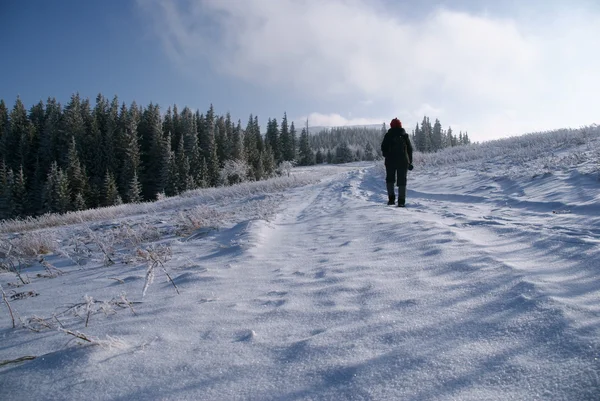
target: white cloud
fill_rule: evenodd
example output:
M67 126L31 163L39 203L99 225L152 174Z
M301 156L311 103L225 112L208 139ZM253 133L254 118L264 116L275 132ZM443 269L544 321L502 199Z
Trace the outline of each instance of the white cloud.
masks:
M584 10L556 13L540 22L482 16L439 8L421 20L404 18L396 13L383 12L381 4L358 0L201 0L175 4L169 1L139 2L151 12L167 54L191 72L199 62L211 61L216 71L224 75L288 92L291 98L317 98L329 101L355 99L355 105L369 98L371 103L365 107L364 121L381 120L380 116L406 113L405 119L420 121L425 103L445 125L461 126L469 131L471 137L480 140L507 135L566 126L578 126L598 121L597 99L600 88L600 47L600 17ZM313 114L316 120L343 121L346 110L338 110L339 114ZM373 116L373 104L381 106Z
M350 117L345 117L339 114L332 113L332 114L312 113L309 115L296 119L295 124L300 127L303 127L308 117L309 126L343 126L366 125L381 124L385 122L388 123L387 119L381 118Z

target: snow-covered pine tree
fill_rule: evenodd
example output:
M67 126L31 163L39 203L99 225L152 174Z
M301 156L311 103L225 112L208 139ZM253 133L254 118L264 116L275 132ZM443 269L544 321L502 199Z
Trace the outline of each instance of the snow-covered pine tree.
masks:
M176 176L172 177L172 181L176 184L175 193L176 194L180 193L189 189L193 189L193 187L187 187L190 183L190 165L188 156L187 156L184 144L184 141L180 141L177 149L174 155L174 167Z
M26 180L23 167L20 166L19 170L14 176L12 187L12 193L13 205L11 213L13 217L25 217L26 213L29 209L26 184Z
M272 119L268 119L267 128L265 142L269 144L275 163L281 162L281 149L280 136L278 124L276 118ZM267 164L265 164L265 171L267 171ZM265 161L265 163L271 163L266 161Z
M290 127L290 131L291 145L290 152L287 157L291 157L289 161L295 161L297 157L297 136L296 129L294 123L295 122L291 122Z
M180 118L180 129L182 133L184 155L187 160L187 173L183 174L183 171L180 167L180 181L183 180L181 190L190 190L197 187L193 178L199 175L201 167L201 153L198 138L198 131L196 119L193 112L187 107L185 107L182 112Z
M294 160L294 154L293 143L288 122L287 117L287 113L284 113L281 124L280 134L281 156L282 161L290 161Z
M79 194L84 194L87 183L86 177L84 176L80 160L78 155L75 137L72 137L68 152L67 165L67 175L69 183L70 192L73 197L72 201L75 202L75 197Z
M105 177L103 189L103 206L112 206L121 204L122 200L120 195L118 189L115 178L111 172L107 170Z
M276 168L276 163L274 154L270 144L270 142L266 141L262 156L263 165L264 173L264 177L262 178L267 178L271 177L274 173Z
M127 201L130 203L138 203L142 201L142 188L138 177L137 172L135 172L129 184L127 195Z
M308 127L304 127L301 132L299 147L299 165L303 166L314 165L315 161L314 154L311 148L309 138Z
M443 146L442 127L440 121L436 118L431 134L431 151L437 151L442 150Z
M244 154L244 149L243 132L241 126L241 122L239 119L238 122L232 133L232 142L231 159L241 161L245 159Z

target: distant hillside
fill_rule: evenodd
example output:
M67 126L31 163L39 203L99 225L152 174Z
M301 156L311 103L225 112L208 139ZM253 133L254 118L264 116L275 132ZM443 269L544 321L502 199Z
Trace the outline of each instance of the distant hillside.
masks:
M325 131L331 131L332 129L339 128L358 128L377 129L381 128L383 122L380 124L376 124L356 125L334 126L309 126L309 134L316 134Z
M578 129L561 129L544 132L524 134L524 135L462 146L447 148L437 152L427 153L415 152L415 165L428 166L438 169L442 167L474 168L482 170L495 168L501 165L509 167L513 174L517 175L535 170L542 172L550 171L558 166L579 166L589 173L596 174L600 173L600 127L595 125Z

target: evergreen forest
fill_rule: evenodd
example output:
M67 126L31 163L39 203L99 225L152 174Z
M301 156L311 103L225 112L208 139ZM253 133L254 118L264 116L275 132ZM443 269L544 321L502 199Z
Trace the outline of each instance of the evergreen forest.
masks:
M233 121L229 113L217 116L212 105L204 113L185 107L180 110L175 104L162 111L157 103L141 107L134 101L128 106L115 96L111 100L99 93L94 104L75 93L64 107L52 97L27 109L19 97L11 108L0 98L0 219L23 218L51 213L63 213L107 206L156 200L161 197L177 195L188 190L266 179L283 173L292 166L374 160L381 157L379 146L387 127L337 127L310 134L307 123L298 133L293 121L289 123L285 112L280 121L275 118L268 118L265 133L261 132L258 117L251 114L243 127L241 120ZM432 126L427 116L412 132L411 137L415 151L434 152L446 147L469 144L468 134L455 136L450 128L443 130L438 119Z

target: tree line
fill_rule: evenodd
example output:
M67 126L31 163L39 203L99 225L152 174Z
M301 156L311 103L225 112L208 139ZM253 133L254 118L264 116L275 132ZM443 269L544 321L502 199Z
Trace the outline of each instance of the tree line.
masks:
M411 138L413 146L416 150L425 153L438 151L448 147L467 145L471 143L467 132L463 133L460 131L458 136L454 134L451 127L444 131L439 120L437 118L432 126L429 117L425 116L420 126L417 122L415 129L412 132Z
M383 137L389 128L384 122L381 127L365 126L339 127L324 129L315 134L310 136L309 144L311 149L316 149L310 164L331 163L344 163L356 161L371 161L382 157L380 147ZM457 137L450 126L447 130L443 129L438 118L432 126L429 117L425 116L421 124L417 124L415 129L409 134L414 150L422 152L435 152L448 147L467 145L471 143L467 133L460 132Z
M179 111L175 104L162 113L158 105L139 106L134 102L128 106L115 97L111 101L99 93L94 104L75 93L64 107L54 98L49 98L45 104L41 101L27 110L19 97L10 111L0 98L0 219L12 218L73 211L129 203L154 200L162 195L171 196L192 189L232 184L243 181L265 179L277 173L277 166L286 161L291 163L296 160L298 146L307 141L308 132L302 131L299 145L294 123L289 124L285 113L280 126L275 119L269 119L266 137L261 134L257 116L250 116L244 129L240 120L233 122L229 113L224 116L216 115L212 105L204 114L186 107ZM300 155L309 151L300 147Z
M379 145L387 128L341 127L325 130L313 135L309 134L308 120L298 135L294 122L288 122L286 112L280 121L269 118L263 136L257 117L251 114L244 128L240 120L234 122L229 113L223 116L217 115L212 105L205 113L185 107L180 111L175 104L163 113L157 103L142 107L134 101L129 106L119 102L117 95L111 101L99 93L94 104L75 93L64 107L54 98L49 98L45 104L41 101L27 110L19 97L10 111L0 98L0 219L35 216L47 213L60 213L121 204L155 200L161 196L173 196L188 190L264 179L283 173L282 166L340 163L362 160L374 160L381 157ZM450 129L443 131L437 119L433 128L426 117L412 134L415 149L423 151L434 151L443 147L469 143L467 135L461 133L457 140Z

